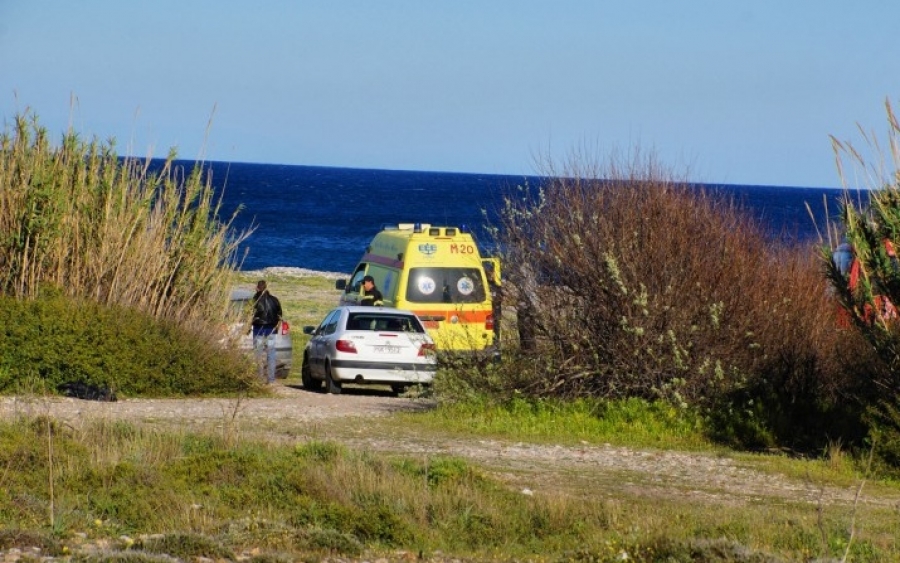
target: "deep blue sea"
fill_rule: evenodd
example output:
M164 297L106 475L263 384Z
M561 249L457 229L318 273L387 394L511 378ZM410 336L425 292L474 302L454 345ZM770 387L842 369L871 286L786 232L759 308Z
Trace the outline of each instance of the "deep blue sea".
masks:
M386 224L419 222L446 225L468 225L482 245L489 241L484 233L485 213L493 217L506 191L525 182L526 176L358 169L288 165L213 162L206 164L212 173L213 184L223 197L221 217L227 218L242 205L234 226L239 230L254 226L255 230L244 244L242 270L256 270L272 266L290 267L350 274L373 236ZM821 230L825 224L825 197L830 214L838 212L837 200L843 191L833 188L803 188L783 186L706 185L733 195L777 237L804 242L817 240L816 222ZM815 224L807 209L807 202L816 216ZM526 180L533 185L540 178L530 177Z

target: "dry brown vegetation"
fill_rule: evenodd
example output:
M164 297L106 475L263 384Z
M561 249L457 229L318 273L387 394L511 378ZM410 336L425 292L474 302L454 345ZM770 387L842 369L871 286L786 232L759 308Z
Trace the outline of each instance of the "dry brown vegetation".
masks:
M200 163L189 172L173 164L173 154L158 171L151 171L151 160L117 159L113 143L85 142L72 131L65 133L59 146L54 146L34 115L19 115L0 138L0 270L0 293L21 298L33 298L46 286L58 287L68 296L134 308L156 317L188 322L198 319L220 319L230 286L230 275L237 265L236 249L245 234L233 234L228 221L220 222L212 186Z
M517 307L519 348L506 351L514 367L508 377L498 378L498 387L538 396L666 399L676 405L698 407L720 416L723 438L755 446L799 445L808 438L819 447L824 435L858 437L859 426L846 424L854 406L847 399L855 368L844 361L851 353L863 366L871 355L855 333L837 330L834 304L813 248L791 248L772 241L736 203L683 181L649 157L636 152L628 158L615 158L603 167L575 160L562 167L548 166L543 185L520 187L509 195L498 230L498 246L504 249L505 303Z

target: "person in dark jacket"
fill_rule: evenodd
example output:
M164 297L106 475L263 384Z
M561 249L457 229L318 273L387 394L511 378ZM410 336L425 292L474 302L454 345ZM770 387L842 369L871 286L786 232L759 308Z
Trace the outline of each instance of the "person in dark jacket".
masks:
M275 338L282 321L282 308L279 300L268 291L266 280L260 280L257 284L254 299L254 314L252 322L252 329L254 349L258 368L259 377L271 384L275 382L276 358Z
M363 294L359 304L366 306L383 306L383 295L377 288L375 285L374 278L367 274L363 279Z

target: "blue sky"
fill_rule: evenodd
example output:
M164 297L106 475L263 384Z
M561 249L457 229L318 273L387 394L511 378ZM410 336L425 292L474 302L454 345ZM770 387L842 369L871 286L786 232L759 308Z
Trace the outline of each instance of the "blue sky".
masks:
M373 168L527 174L540 171L535 159L561 159L579 150L602 162L609 153L638 147L698 182L826 187L840 185L829 136L858 141L857 124L878 134L886 133L885 99L900 105L900 66L896 34L900 3L817 0L734 2L723 0L544 0L440 0L247 1L0 0L0 118L5 124L28 107L57 138L70 125L84 136L116 137L120 154L164 156L175 146L181 158Z

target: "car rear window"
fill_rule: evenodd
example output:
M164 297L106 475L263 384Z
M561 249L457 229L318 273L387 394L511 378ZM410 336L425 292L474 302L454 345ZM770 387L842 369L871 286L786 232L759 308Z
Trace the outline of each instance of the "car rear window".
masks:
M359 313L351 313L348 318L347 325L347 330L360 330L383 331L424 333L426 331L419 321L417 317L410 315L400 315L384 313L377 313L361 312Z
M406 296L407 301L415 303L479 303L485 301L486 295L480 268L472 268L427 267L429 268L411 268L409 274Z
M252 306L251 300L249 299L238 298L230 300L230 314L237 316L241 316L248 312Z

